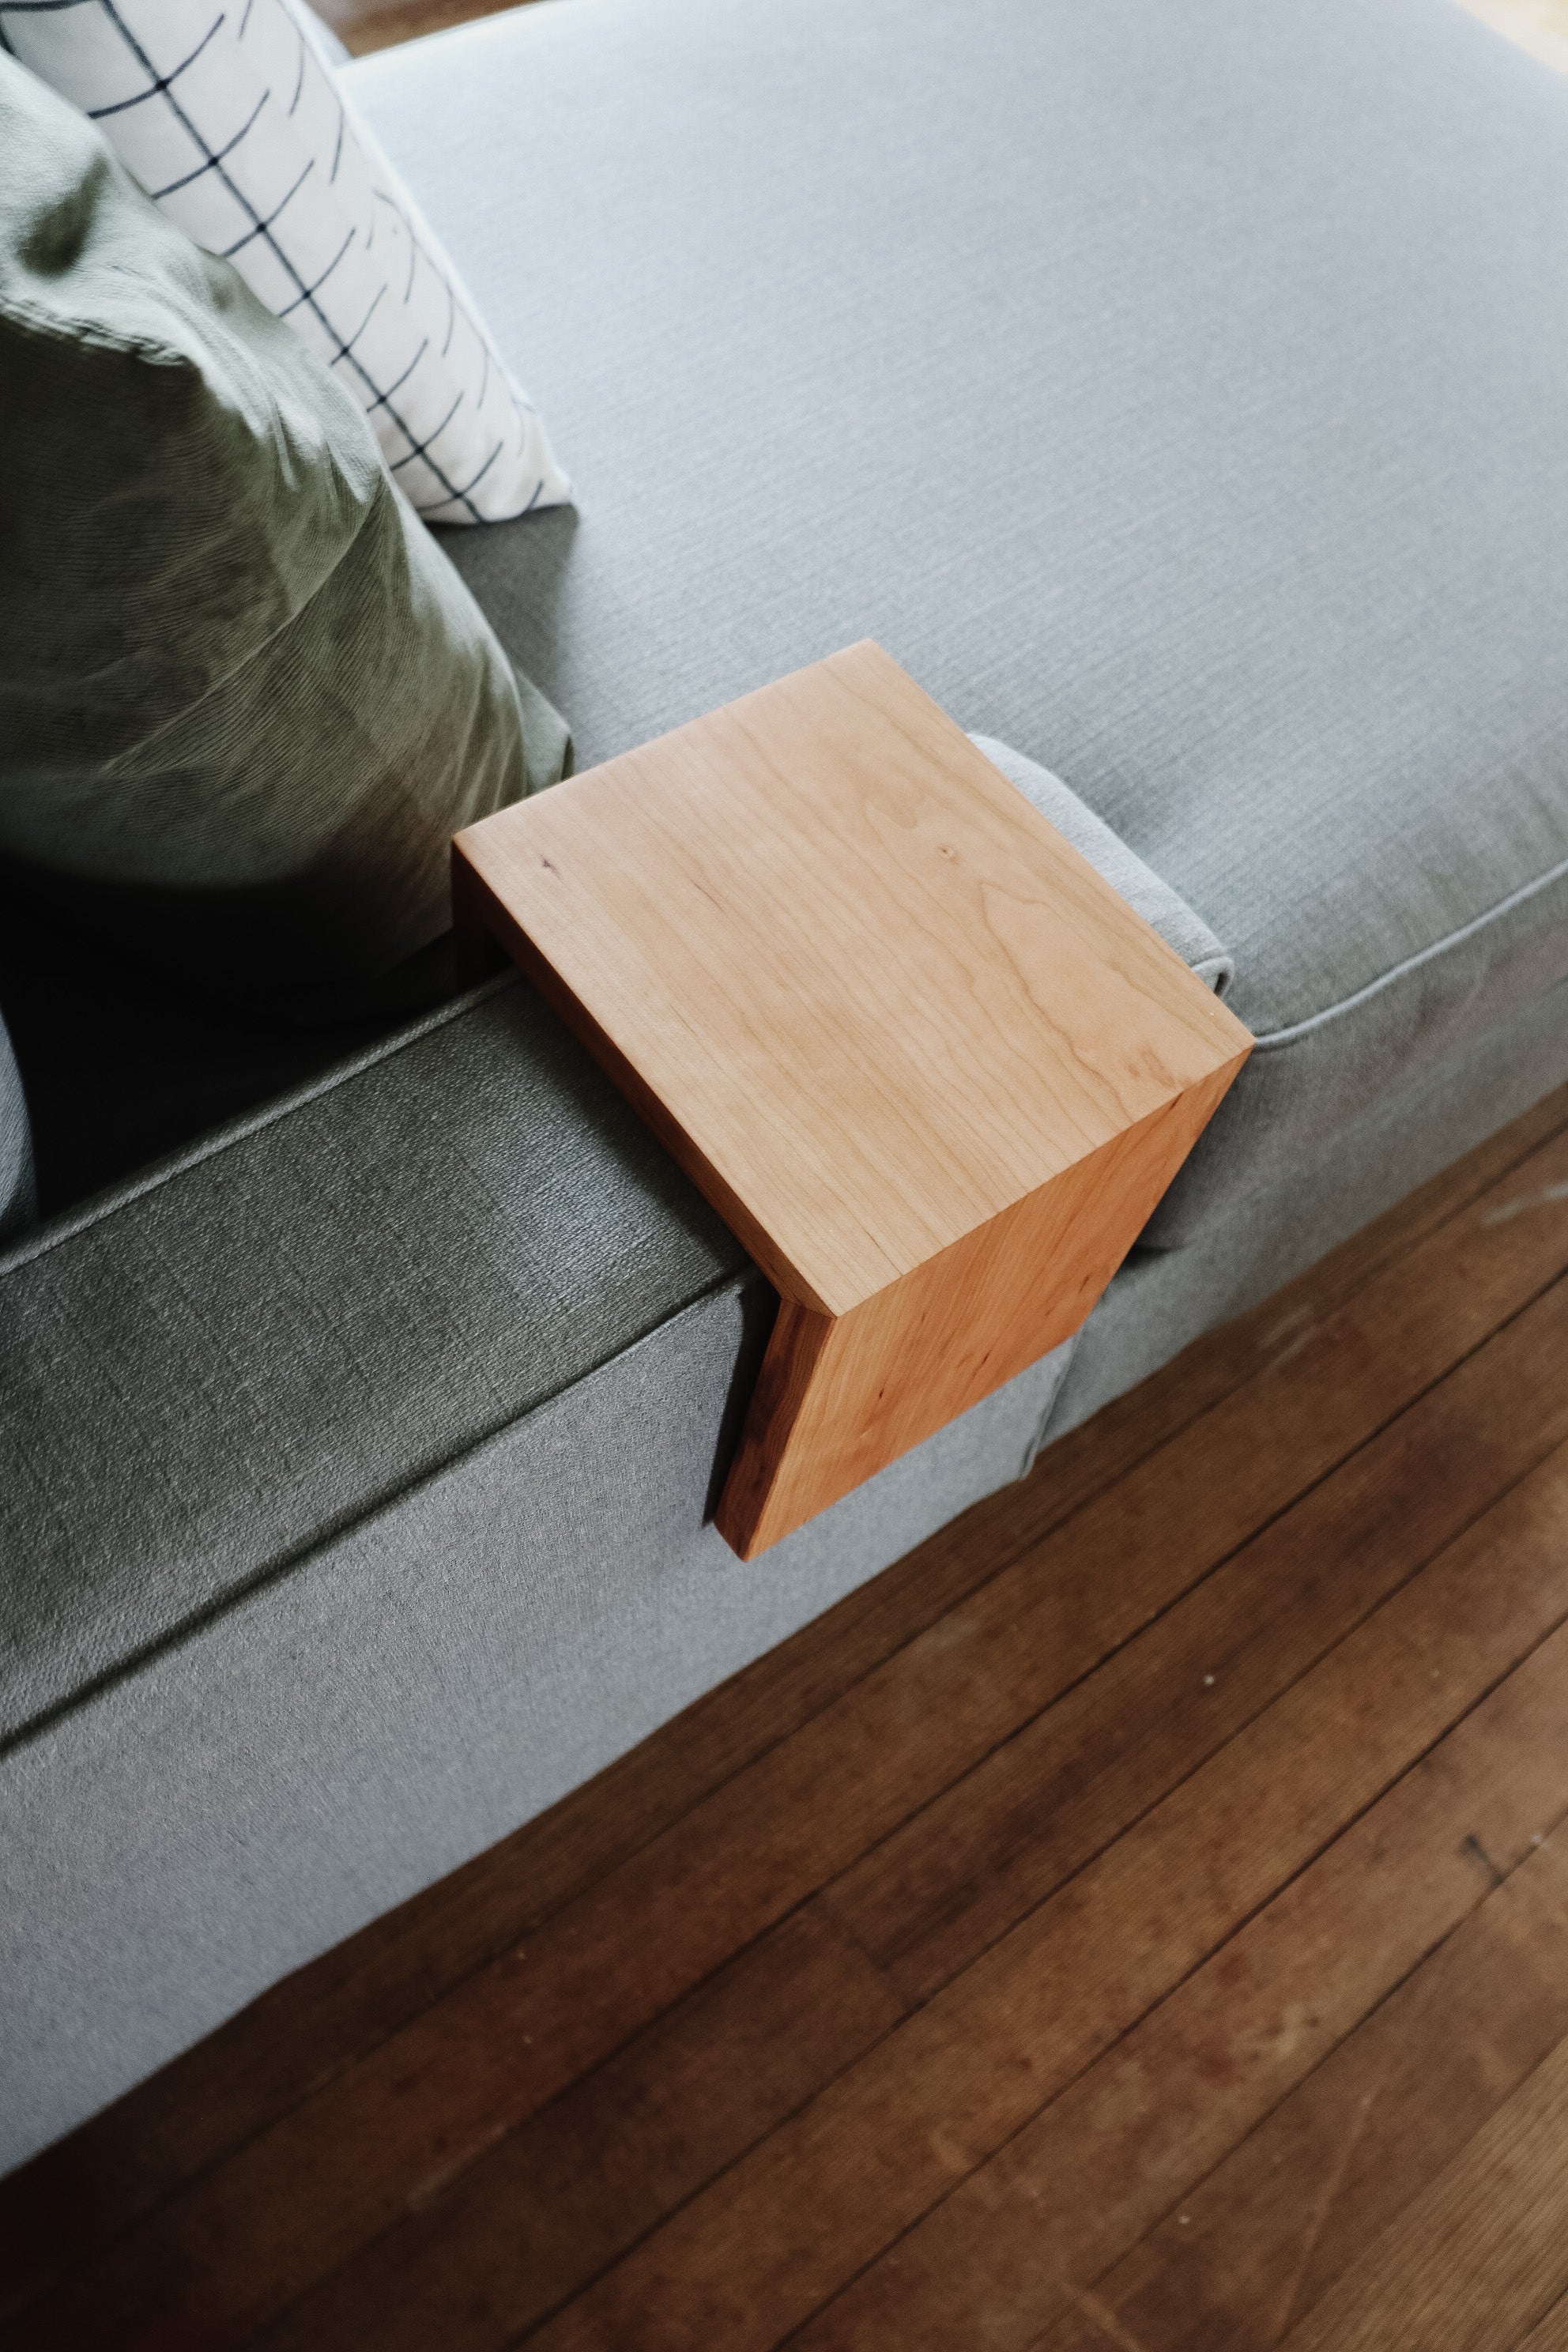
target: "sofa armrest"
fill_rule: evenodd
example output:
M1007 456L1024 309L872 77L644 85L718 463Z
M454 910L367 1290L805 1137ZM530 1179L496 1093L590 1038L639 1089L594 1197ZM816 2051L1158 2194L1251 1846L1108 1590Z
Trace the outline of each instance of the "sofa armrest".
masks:
M509 976L79 1213L45 1226L0 1263L0 1742L11 1739L532 1408L747 1265L741 1248L539 1001Z

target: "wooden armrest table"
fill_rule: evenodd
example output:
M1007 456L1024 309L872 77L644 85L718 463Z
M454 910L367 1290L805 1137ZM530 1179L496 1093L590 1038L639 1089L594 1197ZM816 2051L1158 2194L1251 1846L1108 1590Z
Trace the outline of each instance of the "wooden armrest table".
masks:
M1249 1033L885 653L867 642L468 828L454 843L454 904L465 971L477 975L498 945L538 985L738 1235L780 1293L777 1318L716 1517L726 1540L749 1559L975 1403L1079 1328L1250 1051Z

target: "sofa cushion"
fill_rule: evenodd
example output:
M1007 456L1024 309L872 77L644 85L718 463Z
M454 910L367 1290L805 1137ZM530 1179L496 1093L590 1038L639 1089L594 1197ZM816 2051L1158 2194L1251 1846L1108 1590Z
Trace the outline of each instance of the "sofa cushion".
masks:
M227 263L200 254L131 181L82 116L12 59L0 55L0 414L11 452L0 588L0 846L63 918L217 989L271 998L374 976L420 948L448 925L447 843L452 831L560 774L567 739L550 706L519 683L473 600L387 477L363 413L301 342L258 304Z
M507 371L472 301L412 200L336 86L322 26L288 0L250 0L238 11L195 0L0 0L0 43L93 118L135 179L196 244L229 258L260 301L289 322L369 415L390 468L418 511L457 524L516 515L569 495L537 415Z
M575 0L503 16L355 62L345 79L508 342L528 329L530 383L571 457L583 510L453 539L455 557L511 649L572 714L582 761L600 760L854 639L873 635L967 727L1001 737L1056 772L1199 912L1236 956L1232 1006L1263 1041L1161 1214L1164 1239L1194 1234L1222 1193L1264 1181L1568 971L1568 438L1560 428L1568 385L1568 86L1441 0Z
M1057 776L1005 744L979 734L970 740L1034 806L1095 868L1215 992L1224 995L1235 975L1234 960L1208 926L1172 887L1148 866Z

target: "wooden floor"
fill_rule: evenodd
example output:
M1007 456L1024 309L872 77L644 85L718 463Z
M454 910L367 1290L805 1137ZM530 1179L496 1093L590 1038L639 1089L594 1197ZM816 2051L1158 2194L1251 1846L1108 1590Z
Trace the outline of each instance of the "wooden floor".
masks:
M514 1838L298 1976L0 2189L0 2283L18 2347L485 2352L522 2342L556 2351L1218 2352L1284 2343L1294 2352L1568 2352L1568 1091L1292 1286L1047 1453L1031 1479L984 1505Z
M313 0L318 13L327 19L353 53L363 54L512 5L515 0ZM1462 0L1475 15L1559 71L1568 72L1568 0ZM1447 0L1434 0L1434 5L1447 5Z

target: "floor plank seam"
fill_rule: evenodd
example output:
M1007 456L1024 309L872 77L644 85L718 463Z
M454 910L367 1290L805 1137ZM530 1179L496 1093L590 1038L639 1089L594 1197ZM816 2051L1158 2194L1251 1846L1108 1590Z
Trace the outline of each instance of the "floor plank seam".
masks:
M1222 1938L1170 1983L1158 1997L1121 2029L1082 2066L1062 2083L1039 2107L1032 2111L974 2166L951 2182L943 2192L883 2246L868 2263L859 2266L854 2276L861 2275L889 2251L898 2244L963 2187L967 2180L991 2162L1008 2144L1034 2124L1054 2105L1093 2066L1113 2053L1144 2021L1167 2001L1203 1969L1206 1967L1264 1911L1320 1861L1326 1853L1345 1835L1401 1781L1418 1769L1430 1755L1480 1708L1536 1651L1568 1624L1568 1609L1555 1620L1531 1643L1488 1684L1478 1691L1472 1701L1423 1748L1407 1759L1387 1781L1381 1784L1357 1807L1316 1847L1267 1895L1244 1914L1238 1916ZM700 2197L708 2193L740 2165L752 2151L749 2147L738 2152L689 2193L668 2208L649 2228L619 2250L615 2256L589 2277L579 2283L569 2294L563 2297L547 2312L531 2319L521 2332L509 2336L505 2339L505 2352L514 2352L531 2336L538 2334L574 2302L591 2292L595 2285L632 2256L641 2245L648 2242ZM1152 1813L1192 1777L1194 1773L1187 1773L1178 1781L1126 1822L1104 1845L1099 1848L1045 1896L1041 1903L1031 1906L1020 1917L978 1949L965 1966L972 1969L991 1950L1047 1903L1055 1899L1139 1822ZM774 2120L763 2140L782 2129L784 2126L805 2112L837 2083L852 2073L875 2051L881 2048L896 2035L909 2020L916 2016L946 1989L945 1984L908 2007L904 2017L887 2029L887 2032L877 2037L846 2064L826 2076L795 2107ZM1484 1511L1473 1515L1463 1528L1457 1530L1439 1546L1394 1588L1381 1599L1376 1609L1370 1611L1361 1623L1366 1623L1451 1549L1485 1515ZM803 2319L794 2325L784 2336L774 2339L769 2352L786 2352L793 2339L798 2337L805 2329L853 2284L853 2277L840 2283L832 2294ZM1492 1498L1487 1508L1494 1507L1529 1476L1534 1475L1543 1465L1539 1462L1518 1478L1512 1480ZM1194 1772L1200 1770L1235 1739L1240 1738L1248 1725L1240 1727L1207 1758L1194 1767ZM824 1889L815 1889L792 1909L788 1916L794 1916L812 1903ZM1568 1440L1562 1444L1550 1450L1542 1462L1549 1461L1558 1454L1568 1454ZM763 1930L745 1948L750 1949L773 1929ZM1323 1655L1329 1655L1342 1644L1337 1640ZM1348 1640L1356 1628L1348 1629L1341 1640ZM1475 1907L1489 1898L1488 1895L1479 1895ZM1249 1719L1249 1723L1258 1720L1259 1716L1268 1711L1267 1707ZM558 2096L563 2097L572 2086L568 2085ZM704 1982L719 1972L716 1969ZM760 2140L752 2143L752 2147L763 2144ZM830 1880L825 1883L825 1887L835 1883ZM596 2065L587 2073L599 2071ZM1278 1700L1270 1700L1269 1705L1275 1704ZM1489 1893L1497 1891L1493 1886ZM634 2034L628 2041L637 2039Z
M1115 2053L1143 2024L1225 1950L1246 1928L1321 1860L1327 1852L1409 1774L1418 1769L1427 1758L1500 1689L1528 1658L1568 1624L1568 1612L1549 1628L1453 1722L1338 1828L1332 1835L1249 1913L1239 1918L1220 1941L1207 1951L1088 2061L1077 2073L1064 2081L1043 2104L1015 2126L970 2170L952 2181L942 2194L903 2226L868 2260L837 2285L834 2291L782 2336L773 2340L766 2352L790 2352L812 2326L858 2282L920 2228L981 2171L999 2158L1011 2144L1029 2130L1088 2074ZM1184 2201L1192 2198L1210 2177L1289 2098L1336 2054L1348 2034L1341 2038L1248 2126L1248 2130L1200 2174L1188 2182L1160 2215L1131 2244L1141 2243L1163 2226ZM1386 1988L1350 2030L1353 2032L1375 2014L1504 1886L1522 1864L1523 1857L1501 1879L1477 1895L1475 1904L1426 1949L1394 1983ZM503 2352L515 2352L545 2322L531 2323L523 2333L508 2339ZM1111 2263L1087 2283L1091 2290L1098 2287L1131 2248L1121 2249ZM1030 2341L1024 2352L1041 2352L1057 2327L1054 2321L1047 2330ZM1553 1834L1568 1822L1568 1806L1550 1822L1546 1835ZM555 2308L559 2312L589 2290L596 2281L586 2282ZM596 2276L605 2276L636 2249L629 2246ZM678 2209L674 2209L638 2242L643 2243L669 2220ZM1309 2309L1294 2315L1292 2325L1307 2316ZM798 2112L812 2104L808 2098ZM710 2182L694 2195L704 2193Z
M1474 1356L1478 1355L1519 1318L1563 1282L1564 1276L1560 1274L1533 1292L1513 1313L1505 1318L1471 1349L1457 1359L1445 1373L1415 1394L1396 1412L1391 1414L1360 1443L1347 1450L1331 1467L1315 1479L1285 1507L1268 1517L1254 1533L1231 1549L1184 1589L1119 1643L1098 1659L1049 1700L1042 1709L1037 1710L1036 1716L1030 1718L1033 1722L1064 1699L1074 1690L1092 1678L1093 1675L1132 1643L1135 1642L1160 1622L1191 1592L1197 1591L1230 1559L1265 1534L1268 1528L1288 1515L1289 1511L1308 1498L1305 1499L1327 1480L1336 1475ZM858 1856L842 1869L805 1894L755 1935L749 1937L678 1995L677 1998L650 2018L644 2020L632 2032L620 2039L611 2049L605 2051L580 2076L574 2077L574 2083L563 2085L552 2098L543 2103L543 2106L533 2113L546 2113L550 2106L565 2097L576 2082L590 2079L633 2044L645 2033L657 2025L661 2018L668 2016L675 2010L710 1985L719 1973L745 1953L752 1951L766 1937L775 1932L780 1927L782 1927L787 1920L796 1917L857 1864L863 1857ZM989 1939L975 1953L973 1953L965 1967L973 1967L1023 1921L1033 1915L1043 1903L1056 1898L1067 1885L1082 1874L1082 1872L1093 1865L1113 1843L1165 1801L1196 1771L1201 1770L1207 1762L1211 1761L1214 1755L1220 1754L1236 1738L1240 1738L1249 1725L1258 1719L1259 1713L1267 1712L1267 1706L1277 1703L1278 1699L1284 1695L1277 1692L1267 1703L1267 1706L1252 1714L1242 1724L1239 1724L1215 1749L1193 1764L1182 1777L1141 1809L1125 1822L1101 1844L1098 1846L1045 1896L1039 1902L1030 1905L1018 1919L1012 1922ZM1394 1587L1385 1593L1379 1600L1354 1625L1347 1626L1321 1654L1327 1657L1373 1616L1422 1574L1455 1543L1460 1540L1470 1527L1486 1515L1487 1511L1493 1509L1501 1499L1524 1479L1535 1474L1541 1466L1540 1461L1522 1471L1495 1494L1489 1496L1488 1501L1471 1514L1460 1527L1454 1528L1445 1538L1444 1541L1428 1555L1423 1557ZM723 2166L705 2182L652 2225L655 2230L663 2227L692 2200L715 2183L742 2159L744 2150ZM812 2102L843 2074L852 2070L853 2066L861 2063L870 2050L880 2046L889 2036L883 2035L863 2051L852 2062L817 2086L790 2115L802 2113ZM898 1830L903 1827L906 1821L916 1819L927 1807L918 1807L908 1816L900 1817L900 1821L864 1850L867 1854L876 1852L881 1844L885 1843L888 1838L897 1833ZM505 2140L512 2137L512 2133L524 2127L528 2121L531 2120L531 2117L524 2118L499 2136L495 2142L476 2152L472 2162L479 2162L491 2152L491 2147L504 2144ZM900 2024L915 2015L943 1988L939 1987L918 2001L905 2006ZM646 2237L652 2234L651 2230L626 2248L621 2249L611 2263L605 2266L605 2271L595 2275L600 2277L621 2262L635 2251L636 2244L641 2243ZM1007 1735L1001 1740L994 1743L987 1755L997 1752L1019 1735L1019 1731L1026 1727L1018 1727L1015 1730L1009 1732ZM375 2231L365 2243L372 2244L399 2225L395 2221L389 2224L381 2231ZM949 1787L960 1787L970 1772L980 1769L980 1765L985 1760L983 1757ZM189 2189L195 2187L204 2175L195 2175L189 2182L183 2184L176 2195L185 2194ZM1268 1898L1268 1902L1284 1890L1284 1887L1292 1882L1290 1879L1282 1882ZM568 2302L574 2299L576 2294L585 2292L592 2280L574 2290L573 2295L565 2299ZM544 2319L530 2323L528 2333L535 2333L538 2327L546 2324ZM462 2173L471 2168L471 2165L460 2166L452 2177L454 2180L462 2177ZM1542 1457L1542 1461L1552 1458L1552 1454L1565 1449L1562 1446L1548 1449L1547 1454ZM1340 1831L1336 1831L1335 1835L1343 1834L1344 1831L1353 1824L1353 1818L1341 1825ZM1247 1924L1246 1920L1239 1920L1231 1931L1232 1936L1239 1931ZM313 2293L321 2282L319 2277L303 2293ZM1414 1769L1421 1759L1419 1757L1411 1759L1405 1770ZM1475 1705L1483 1704L1490 1690L1478 1696ZM1026 1556L1028 1545L1008 1565L1016 1565L1018 1559ZM858 1676L855 1682L846 1685L847 1690L852 1689L863 1679L865 1675ZM945 1790L927 1801L928 1805L939 1801ZM106 2241L102 2252L106 2254L116 2241ZM252 2139L265 2137L265 2130L273 2128L273 2125L269 2124L263 2132L252 2135ZM790 2119L790 2116L780 2118L771 2129L778 2129L783 2122ZM331 2276L335 2270L342 2268L342 2264L332 2265L332 2269L321 2276ZM1316 1853L1300 1866L1305 1869L1317 1858ZM250 2142L244 2142L229 2154L231 2157L239 2153L239 2149ZM1170 1991L1176 1990L1175 1984L1169 1988L1164 1995L1162 1995L1162 1999L1168 1998ZM889 2033L896 2032L900 2029L895 2025L889 2029ZM879 1973L883 1973L880 1963L874 1963L879 1969ZM477 1969L467 1972L468 1976L479 1973ZM564 2304L555 2306L555 2311L564 2307ZM303 2296L292 2300L296 2303L304 2299ZM282 2116L274 2119L274 2123L283 2120ZM514 2340L519 2343L526 2339L519 2337ZM1448 1736L1445 1731L1438 1738ZM784 1743L772 1743L774 1748ZM937 2200L938 2203L945 2201L945 2198ZM466 1979L457 1979L456 1982L463 1982ZM1053 2094L1053 2100L1060 2093ZM1117 2042L1123 2038L1119 2033ZM897 1650L889 1655L897 1655ZM1291 1876L1300 1875L1299 1871ZM1258 1906L1258 1908L1266 1907L1266 1905ZM1248 1917L1256 1916L1255 1913L1248 1915ZM1114 2047L1115 2043L1108 2045L1108 2047ZM867 1670L869 1672L875 1671L874 1668ZM1463 1718L1456 1718L1456 1723ZM771 1748L763 1752L773 1752ZM901 1643L900 1647L909 1646ZM720 1786L729 1785L721 1782ZM695 1811L695 1807L691 1808L689 1811ZM1368 1801L1376 1801L1375 1798ZM300 2102L300 2105L307 2104L307 2102ZM272 2320L268 2325L275 2324ZM290 2109L289 2112L295 2112L296 2110ZM1223 1948L1223 1945L1215 1949ZM1298 1676L1296 1679L1299 1680L1301 1677Z
M1563 1115L1500 1165L1491 1165L1460 1197L1445 1199L1427 1223L1402 1231L1384 1250L1371 1254L1356 1265L1353 1282L1347 1273L1342 1293L1330 1289L1327 1306L1308 1297L1293 1310L1295 1317L1308 1318L1305 1333L1298 1331L1290 1339L1289 1347L1265 1354L1260 1344L1244 1370L1205 1370L1203 1396L1193 1411L1160 1429L1146 1444L1136 1422L1122 1423L1112 1441L1113 1460L1085 1469L1067 1460L1064 1483L1068 1491L1055 1502L1043 1496L1038 1522L1030 1523L1030 1506L1023 1504L1014 1515L1023 1529L1005 1538L1000 1549L970 1581L968 1566L962 1559L962 1547L982 1539L986 1523L983 1516L994 1498L974 1505L963 1519L921 1546L906 1568L913 1568L921 1554L931 1553L930 1562L923 1568L927 1583L938 1589L922 1594L919 1616L913 1622L898 1615L898 1602L860 1609L846 1618L848 1638L857 1650L856 1671L836 1680L830 1670L820 1671L810 1650L804 1654L811 1662L796 1674L794 1695L784 1706L773 1702L767 1672L779 1656L759 1660L742 1673L747 1685L754 1685L784 1727L749 1748L743 1737L733 1737L732 1724L744 1722L748 1700L731 1688L721 1701L718 1693L696 1706L710 1710L716 1732L700 1731L690 1738L682 1768L666 1775L679 1789L682 1776L689 1781L689 1790L661 1815L657 1801L637 1804L653 1825L634 1835L624 1850L612 1848L609 1858L599 1855L587 1874L519 1922L510 1918L504 1932L469 1948L466 1963L449 1974L434 1970L435 1992L429 1992L421 1982L419 1937L426 1931L421 1922L409 1947L409 1960L375 1981L376 1954L367 1964L373 1990L378 2000L389 1990L394 1999L418 2002L397 2011L392 2021L373 2030L372 2036L344 2060L331 2059L280 2106L267 2108L247 2087L245 2071L232 2078L240 2094L239 2105L265 2112L265 2120L242 2130L189 2171L183 2173L148 2205L111 2227L109 2234L92 2246L79 2275L89 2278L101 2269L106 2270L127 2240L154 2226L174 2209L290 2119L331 2095L332 2090L426 2018L438 2017L441 2008L521 1942L529 1941L589 1899L638 1857L657 1847L748 1773L787 1748L789 1744L944 1622L972 1606L1002 1577L1024 1570L1021 1592L1026 1596L1037 1582L1030 1574L1031 1554L1042 1553L1133 1475L1168 1455L1262 1377L1277 1373L1308 1345L1331 1342L1339 1323L1347 1332L1347 1344L1365 1346L1367 1333L1358 1331L1352 1318L1371 1282L1386 1279L1450 1228L1472 1226L1478 1205L1496 1197L1521 1171L1568 1134L1568 1091L1565 1091ZM1034 1893L1022 1908L994 1933L987 1933L958 1966L950 1968L928 1990L906 1993L900 1990L895 1964L909 1946L889 1945L880 1955L822 1899L848 1876L941 1804L963 1791L986 1767L1026 1737L1104 1669L1157 1630L1255 1544L1375 1445L1413 1412L1568 1280L1568 1268L1560 1268L1506 1312L1488 1330L1445 1365L1442 1370L1402 1400L1397 1408L1360 1434L1304 1484L1293 1487L1287 1501L1263 1512L1255 1526L1208 1561L1170 1597L1114 1642L1050 1696L988 1743L940 1787L902 1815L750 1935L742 1932L740 1941L604 2051L550 2097L488 2140L457 2167L442 2191L486 2162L487 2158L571 2096L677 2015L687 2003L699 2000L719 1978L816 1907L817 1927L859 1954L901 2013L845 2063L826 2075L788 2111L776 2116L743 2147L706 2175L688 2194L679 2199L552 2306L506 2338L510 2346L524 2343L626 2261L735 2168L757 2147L819 2099L1033 1916L1055 1900L1118 1842L1189 1782L1416 1580L1524 1481L1568 1446L1568 1440L1546 1448L1537 1460L1502 1482L1488 1499L1447 1529L1442 1540L1363 1609L1357 1611L1321 1646L1292 1666L1293 1648L1287 1648L1282 1660L1289 1677L1259 1699L1213 1746L1188 1759L1178 1775L1139 1805L1042 1892ZM1169 1984L1094 2055L1088 2066L1098 2064L1173 1998L1197 1970L1205 1967L1305 1873L1314 1866L1339 1838L1345 1836L1370 1808L1381 1801L1404 1779L1417 1769L1544 1643L1563 1629L1561 1620L1544 1632L1418 1754L1405 1760L1392 1779L1342 1822L1315 1852L1291 1871L1252 1909L1228 1925L1216 1945ZM1013 2130L1010 2130L961 2179L952 2182L855 2273L839 2282L816 2309L826 2310L863 2274L1069 2091L1083 2077L1079 2068ZM381 2229L373 2228L342 2261L333 2260L283 2306L271 2309L259 2329L247 2328L241 2338L226 2339L251 2344L267 2336L323 2285L383 2240L393 2236L407 2219L406 2207ZM1487 1881L1476 1902L1483 1908L1491 1895L1510 1883L1518 1863L1502 1872L1473 1832L1461 1843ZM353 1969L320 2009L326 2025L316 2028L316 2042L328 2049L327 2034L345 2005L343 1988L355 1982ZM70 2276L67 2269L28 2294L16 2313L47 2307ZM469 1924L483 1927L488 1908L505 1909L507 1881L499 1878L492 1885L493 1902L488 1896ZM1506 1202L1479 1223L1488 1227L1510 1222L1535 1202ZM825 1655L833 1639L833 1612L805 1630ZM547 1843L543 1850L552 1870L552 1855L571 1857L565 1832L559 1832L552 1849ZM1400 1985L1459 1930L1460 1921L1399 1979ZM627 1784L632 1790L647 1789L657 1801L660 1780L647 1775ZM777 2343L787 2344L811 2325L811 2317L793 2323ZM1445 1326L1422 1338L1420 1360L1426 1360L1433 1339L1441 1339ZM1366 2012L1368 2018L1399 1990L1390 1985ZM1261 2128L1268 2115L1254 2119L1236 2145L1242 2146L1250 2132ZM1125 1458L1114 1454L1114 1444L1126 1443L1130 1425L1133 1435ZM124 2164L124 2152L117 2151L110 2138L109 2153L114 2163ZM716 1749L721 1760L716 1769L704 1759L706 1749ZM1332 2053L1326 2053L1301 2079L1307 2082ZM1119 1749L1100 1769L1114 1770ZM1053 1464L1048 1451L1040 1466L1048 1473ZM515 1866L526 1870L526 1848ZM1497 1274L1486 1275L1488 1285L1498 1286ZM1085 1779L1084 1788L1093 1788L1095 1773ZM177 2126L182 2114L177 2103L173 2111ZM1519 1259L1501 1261L1503 1273ZM1162 1400L1155 1415L1170 1409ZM629 1764L637 1750L618 1760ZM244 2060L254 2077L254 2060ZM867 1654L859 1655L858 1643L865 1642ZM1048 1576L1052 1562L1039 1564ZM1460 1327L1474 1315L1462 1313ZM651 1738L667 1738L669 1727ZM1292 2314L1292 2326L1304 2315ZM1562 1188L1547 1188L1552 1198ZM1183 2194L1193 2194L1197 2179ZM816 1752L815 1748L803 1751L808 1758ZM1321 1384L1321 1369L1312 1378ZM1078 1431L1062 1443L1070 1444ZM393 2003L386 2004L387 2014L393 2014ZM851 1604L861 1595L847 1596Z
M1097 2292L1131 2252L1157 2234L1185 2204L1195 2200L1228 2162L1337 2057L1352 2036L1373 2021L1462 1933L1523 1868L1537 1847L1568 1827L1567 1805L1551 1818L1531 1845L1477 1898L1471 1908L1457 1916L1446 1930L1391 1982L1340 2037L1248 2125L1247 2131L1183 2186L1163 2211L1086 2283ZM1278 2336L1281 2342L1290 2327L1305 2318L1321 2297L1321 2293L1310 2305L1289 2311ZM1023 2352L1043 2352L1055 2330L1055 2323L1025 2347ZM1389 2221L1396 2221L1423 2191L1419 2186Z

